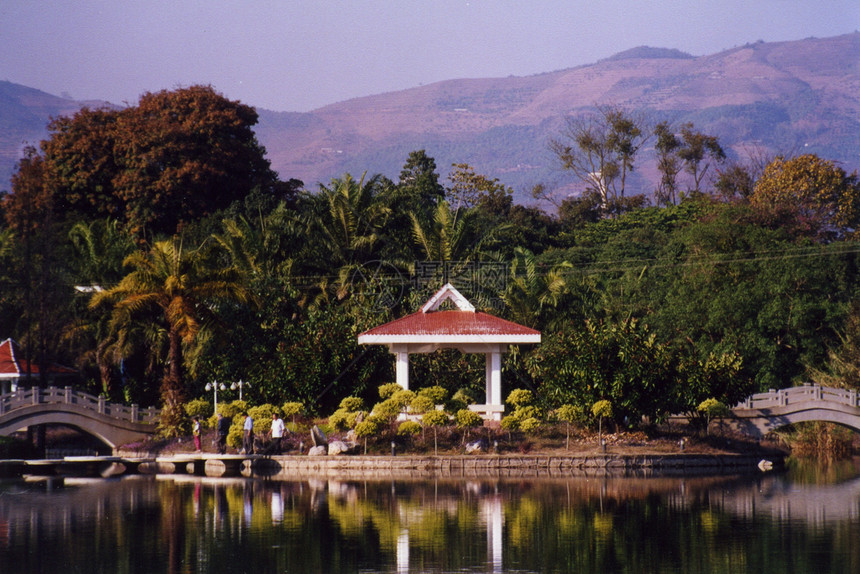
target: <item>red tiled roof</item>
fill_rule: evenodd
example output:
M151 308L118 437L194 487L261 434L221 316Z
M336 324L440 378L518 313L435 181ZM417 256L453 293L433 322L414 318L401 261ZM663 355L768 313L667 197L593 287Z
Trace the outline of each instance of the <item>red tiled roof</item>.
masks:
M413 342L425 340L429 342L453 338L473 337L482 340L504 342L539 342L540 332L530 328L485 313L453 310L417 312L369 330L359 335L359 343L375 342L379 343L396 342L395 339L406 338Z
M28 363L26 359L21 358L17 343L10 338L0 343L0 377L8 378L9 377L26 376L28 371L27 367ZM75 370L59 365L51 365L47 370L48 373L61 374L75 374ZM29 371L31 375L38 375L40 371L38 363L34 362L30 362L30 367Z
M374 335L539 335L539 331L481 312L468 312L452 310L425 312L420 311L371 329L361 335Z
M459 291L450 284L446 284L427 301L420 311L382 325L360 334L358 338L358 344L499 344L540 343L539 331L482 312L478 312ZM453 303L458 310L440 310L439 306L447 302Z

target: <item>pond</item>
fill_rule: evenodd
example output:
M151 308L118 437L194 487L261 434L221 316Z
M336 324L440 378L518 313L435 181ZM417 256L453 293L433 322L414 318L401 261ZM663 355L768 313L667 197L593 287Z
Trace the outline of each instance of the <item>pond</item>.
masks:
M793 465L787 473L729 477L640 479L597 477L510 480L280 481L186 477L143 477L0 482L0 573L143 572L233 573L308 572L438 572L719 573L860 572L860 487L856 462L826 468Z

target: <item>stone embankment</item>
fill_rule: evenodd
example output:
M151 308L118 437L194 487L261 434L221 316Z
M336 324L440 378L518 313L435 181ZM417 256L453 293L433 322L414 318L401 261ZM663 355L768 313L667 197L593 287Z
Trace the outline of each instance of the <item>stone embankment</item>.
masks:
M759 472L760 455L650 454L625 455L613 454L591 454L587 455L518 455L424 456L337 456L333 457L279 456L250 461L250 468L243 469L243 475L282 479L325 478L329 479L392 478L441 478L550 477L616 475L629 476L669 476L734 474ZM783 463L782 459L770 457L769 461L777 468Z
M639 477L744 474L783 466L782 456L768 457L764 464L760 455L702 454L645 454L627 455L606 453L582 455L481 455L459 456L281 456L199 454L152 457L128 456L100 457L67 457L63 459L35 461L12 460L0 461L0 476L115 476L125 474L184 474L201 476L262 478L278 480L331 479L393 479L476 478L559 478L579 476L620 476Z

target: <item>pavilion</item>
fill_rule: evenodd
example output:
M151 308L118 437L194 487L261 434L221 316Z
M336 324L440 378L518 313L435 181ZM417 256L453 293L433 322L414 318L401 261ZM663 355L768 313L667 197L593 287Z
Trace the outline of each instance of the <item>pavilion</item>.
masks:
M409 355L415 353L431 353L440 349L453 348L465 353L483 353L486 357L486 404L469 406L474 410L493 420L500 420L504 409L501 384L501 354L507 350L509 345L541 343L541 335L539 331L481 312L477 312L472 304L449 283L436 292L419 311L361 333L358 337L358 344L385 344L396 358L396 382L405 389L409 389ZM454 309L439 309L446 302L452 302Z
M38 379L41 375L41 371L38 363L22 357L17 343L10 338L6 338L0 345L0 394L15 391L24 379ZM76 370L59 365L53 364L44 369L50 383L59 376L68 375L78 375Z

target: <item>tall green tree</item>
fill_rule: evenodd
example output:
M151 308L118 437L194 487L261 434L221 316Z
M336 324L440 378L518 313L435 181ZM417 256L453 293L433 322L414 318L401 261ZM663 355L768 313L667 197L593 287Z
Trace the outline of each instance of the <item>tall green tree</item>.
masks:
M76 292L89 293L114 286L123 277L123 260L134 251L135 247L131 237L121 231L116 220L98 220L88 223L81 221L74 225L69 233L74 255L73 276ZM98 371L100 391L113 398L118 398L115 393L115 372L112 365L119 362L122 354L116 338L111 336L109 311L102 309L87 309L80 310L72 323L68 324L64 330L64 337L70 341L80 361L84 364L95 364Z
M308 241L302 253L303 264L308 269L321 275L321 280L317 285L325 295L333 282L338 299L345 297L351 286L351 279L361 265L380 259L384 239L383 232L392 210L380 200L380 195L388 182L380 175L355 180L349 173L341 178L334 178L328 186L320 184L320 193L310 198L311 211L304 216ZM329 274L321 273L328 270Z
M564 262L548 267L538 262L531 252L518 248L511 264L510 277L503 298L510 311L512 319L521 324L536 328L542 325L551 324L556 309L568 291L565 272L571 267L569 263Z
M474 252L472 223L476 215L476 211L465 209L454 209L445 201L441 201L437 204L432 222L424 226L416 215L412 214L413 234L414 240L423 259L430 261L448 262L469 260L473 258Z
M167 349L161 386L163 408L160 423L161 431L168 436L179 434L183 416L182 405L186 396L183 351L194 343L203 330L213 328L217 322L218 305L227 302L251 304L256 300L241 280L241 276L235 268L217 266L203 249L186 249L177 241L162 241L155 244L147 251L137 251L126 258L125 266L131 270L115 287L94 295L90 305L95 308L103 304L109 306L112 311L111 326L116 331L128 330L141 316L148 317L160 316L160 322L166 333Z
M64 237L65 226L61 220L62 212L58 207L52 179L45 161L33 148L28 148L12 178L12 193L3 198L3 210L8 226L13 232L17 248L12 257L16 273L15 297L19 297L19 313L7 328L15 327L27 359L37 364L47 365L59 361L60 337L64 323L68 320L72 293L68 285L69 260L68 244ZM47 384L45 369L40 369L40 384Z
M657 420L681 408L678 399L678 384L673 365L673 353L667 344L658 341L655 334L642 322L633 320L620 323L600 323L589 321L580 327L569 325L557 332L546 334L543 343L527 357L526 364L531 375L542 383L540 390L543 397L553 405L571 404L587 410L599 400L610 400L617 421L637 425L643 415Z
M412 260L412 216L416 216L423 226L431 221L438 202L445 198L445 189L440 183L435 160L422 149L410 153L401 171L397 184L386 186L379 199L392 211L384 231L385 239L381 254L384 260L391 262Z
M677 177L683 166L677 152L682 145L667 121L657 123L654 132L656 138L655 149L657 160L657 168L660 174L660 180L654 194L659 204L674 205L678 200L678 188Z
M470 164L461 163L454 165L449 177L451 184L446 193L449 203L453 205L455 209L476 207L481 203L487 211L497 212L509 211L512 200L513 190L503 184L496 178L491 179L484 175L476 173Z
M693 185L690 189L691 192L702 192L702 184L712 162L722 162L726 156L719 142L717 137L708 135L696 130L692 123L686 123L680 127L681 144L676 153L683 163L683 169L692 177Z
M644 121L615 106L601 106L591 113L568 118L566 127L560 139L551 140L550 149L561 162L562 168L570 171L587 186L587 191L598 192L604 204L625 197L627 177L634 170L636 155L650 135L643 127Z

